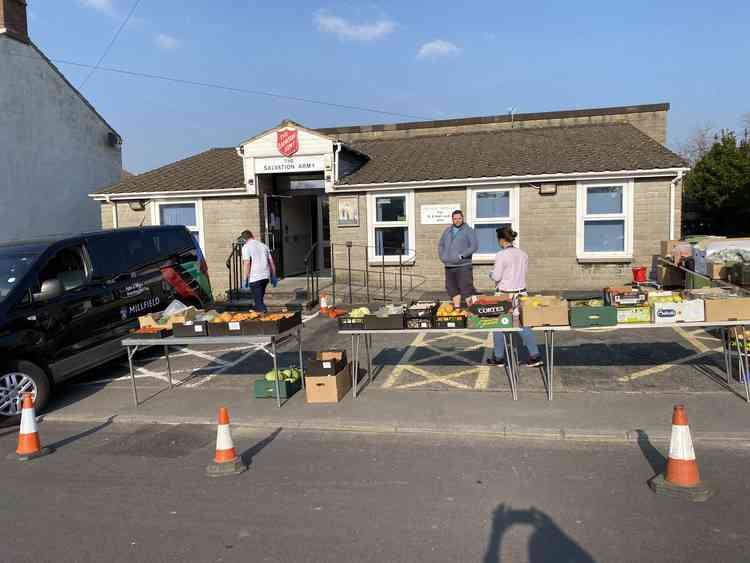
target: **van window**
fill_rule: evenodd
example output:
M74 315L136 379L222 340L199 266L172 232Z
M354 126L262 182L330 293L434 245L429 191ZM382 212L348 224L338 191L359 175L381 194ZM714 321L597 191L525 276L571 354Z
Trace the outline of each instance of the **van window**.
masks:
M71 291L79 288L85 285L86 281L86 270L80 247L72 247L61 250L51 258L40 272L38 278L38 287L33 291L38 292L45 281L52 279L57 279L62 283L63 287L66 291Z

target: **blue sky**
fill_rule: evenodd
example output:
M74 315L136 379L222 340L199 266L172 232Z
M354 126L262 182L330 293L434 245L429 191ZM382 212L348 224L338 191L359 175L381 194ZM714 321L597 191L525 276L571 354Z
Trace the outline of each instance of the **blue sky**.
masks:
M670 101L669 144L674 147L699 125L739 129L742 116L750 111L750 32L750 2L631 1L626 3L601 2L411 1L358 2L221 0L142 0L131 20L103 62L103 66L371 108L425 118L443 118L507 113L509 108L528 112ZM412 119L131 77L100 70L84 86L83 93L124 138L124 167L139 173L215 146L232 146L288 117L309 127L404 121ZM95 64L135 0L30 0L30 36L50 58ZM89 70L58 64L74 85L79 86Z

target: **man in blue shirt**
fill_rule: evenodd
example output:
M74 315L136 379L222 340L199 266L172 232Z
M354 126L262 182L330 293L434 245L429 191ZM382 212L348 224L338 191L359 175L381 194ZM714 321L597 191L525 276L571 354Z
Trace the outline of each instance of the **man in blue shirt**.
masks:
M457 210L452 213L452 225L445 230L438 244L438 254L445 267L446 290L453 301L454 307L461 307L462 300L477 293L473 281L472 255L478 250L478 241L474 230L464 222L463 211Z

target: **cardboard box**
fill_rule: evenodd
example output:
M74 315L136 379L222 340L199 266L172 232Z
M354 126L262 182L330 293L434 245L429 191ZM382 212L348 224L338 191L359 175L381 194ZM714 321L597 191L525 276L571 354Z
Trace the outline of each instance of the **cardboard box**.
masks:
M639 306L637 307L623 307L617 309L617 320L618 324L649 323L651 322L651 306Z
M526 301L522 301L520 306L521 312L521 321L523 326L531 327L540 326L568 326L569 322L568 313L568 302L560 299L554 296L535 296ZM540 304L535 306L532 302L539 302Z
M615 307L606 306L572 306L569 310L570 326L583 328L601 326L615 326L617 323L617 312Z
M703 322L705 319L705 307L703 299L693 299L691 300L686 300L681 303L678 317L678 321L683 322Z
M347 363L347 358L346 351L342 350L319 351L315 358L308 363L305 373L311 376L325 376L334 375L346 367Z
M348 392L352 388L351 363L334 375L324 376L317 376L305 375L305 386L307 403L338 403Z
M676 323L679 319L681 307L681 303L669 302L657 302L652 305L653 313L653 322L656 324L669 324Z
M711 260L708 260L706 264L706 275L712 279L717 280L729 280L730 274L735 264L734 262L729 263Z
M469 316L467 320L467 328L476 329L494 329L513 328L513 315L508 314L492 317L481 317L474 315Z
M723 321L750 320L750 298L744 297L742 298L716 299L709 299L705 300L705 321Z
M162 313L152 313L139 317L139 325L141 328L148 327L154 327L172 330L174 324L184 324L194 319L198 312L194 307L190 307L182 312L168 318L167 322L160 324L159 321L162 317Z
M661 242L660 255L663 257L671 256L676 246L680 244L686 242L679 240L665 240Z

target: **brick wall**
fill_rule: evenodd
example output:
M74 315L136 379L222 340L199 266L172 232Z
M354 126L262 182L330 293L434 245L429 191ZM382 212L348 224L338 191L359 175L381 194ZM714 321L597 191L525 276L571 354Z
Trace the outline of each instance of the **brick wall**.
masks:
M659 250L660 241L669 238L669 179L643 179L634 183L634 255L632 263L579 263L576 256L576 183L558 184L557 195L543 196L534 188L521 188L520 193L520 215L517 227L522 248L529 254L529 266L528 287L533 290L558 289L597 289L608 285L625 283L632 279L631 268L637 265L652 267L652 258ZM442 290L444 286L444 268L437 255L437 243L446 225L420 225L420 208L422 204L459 203L464 211L466 206L466 192L463 188L442 190L419 190L415 192L416 263L405 270L426 279L425 289ZM332 225L335 264L339 276L345 275L347 260L346 240L358 245L367 246L367 196L359 194L360 225L356 227L338 227L336 220L336 198L341 196L331 196ZM493 266L489 263L475 265L475 284L479 290L490 290L493 286L487 275ZM352 267L359 270L364 269L365 250L354 247L352 251ZM396 267L386 265L391 281ZM371 280L376 279L376 274L371 274Z

